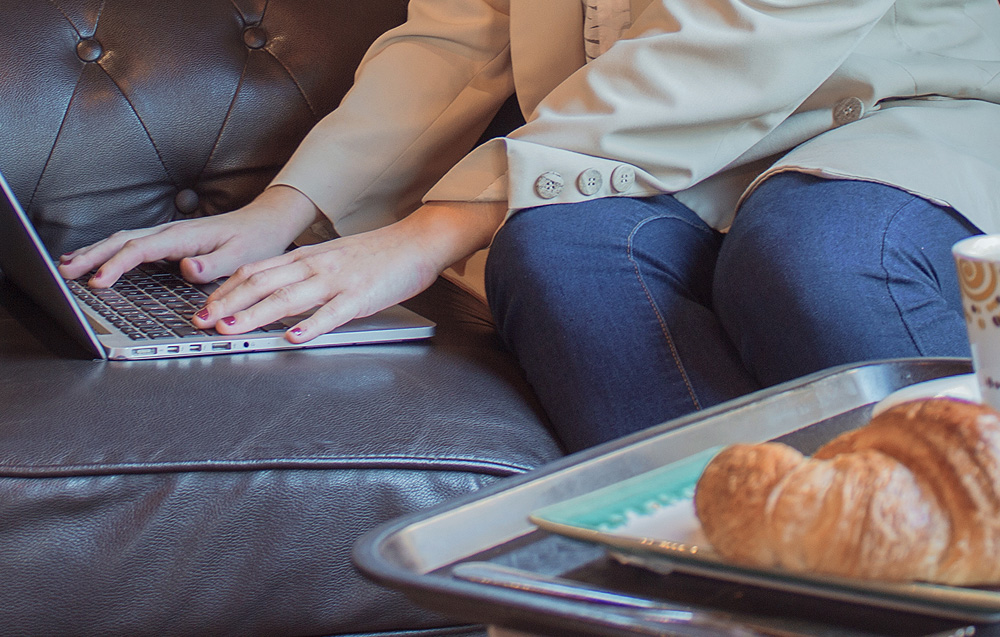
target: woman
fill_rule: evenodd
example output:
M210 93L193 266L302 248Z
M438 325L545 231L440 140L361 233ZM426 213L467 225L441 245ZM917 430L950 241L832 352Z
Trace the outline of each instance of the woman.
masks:
M125 232L63 257L61 271L70 278L101 266L91 285L107 286L140 261L177 258L189 280L206 281L233 274L195 318L196 325L235 334L318 305L320 311L287 332L291 341L305 341L346 321L403 300L425 289L442 271L481 292L483 249L491 245L485 289L501 332L518 357L568 448L585 447L802 373L838 363L890 355L967 354L948 246L971 232L999 230L1000 8L993 0L880 0L759 2L679 0L410 0L408 21L373 44L343 105L316 126L271 186L251 205L226 215ZM469 150L502 102L515 91L527 122L508 136ZM307 228L331 230L340 237L281 254Z

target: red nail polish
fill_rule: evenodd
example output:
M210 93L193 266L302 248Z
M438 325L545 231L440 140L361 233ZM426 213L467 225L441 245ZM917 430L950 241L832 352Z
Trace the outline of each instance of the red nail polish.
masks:
M196 313L196 315L200 320L204 321L208 320L209 316L209 311L206 309L202 309Z
M296 337L300 337L303 333L302 329L298 327L295 327L290 330L291 334Z
M229 326L230 326L234 325L237 321L236 317L230 316L229 316L222 319L221 318L222 322Z

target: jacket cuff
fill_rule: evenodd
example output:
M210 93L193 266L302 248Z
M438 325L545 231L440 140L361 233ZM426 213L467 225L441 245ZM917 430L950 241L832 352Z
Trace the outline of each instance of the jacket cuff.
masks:
M662 191L657 188L651 175L627 163L591 156L516 139L500 138L490 141L474 150L447 173L424 197L424 201L507 201L510 211L558 203L574 203L598 198L618 196L638 197L658 194Z

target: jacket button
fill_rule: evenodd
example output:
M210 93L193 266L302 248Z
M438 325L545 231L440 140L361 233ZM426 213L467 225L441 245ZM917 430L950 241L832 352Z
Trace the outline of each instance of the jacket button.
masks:
M267 34L264 28L258 25L254 25L246 28L243 32L243 39L246 46L251 49L259 49L264 47L267 41Z
M192 189L188 188L179 191L176 195L174 200L175 206L180 213L184 215L190 215L197 211L200 201L198 194Z
M833 108L833 119L835 124L839 126L856 121L861 118L864 113L865 106L862 100L856 97L848 97L837 102Z
M76 51L79 58L85 62L94 62L98 60L103 53L103 48L98 40L91 38L84 38L79 41L76 46Z
M564 180L561 174L557 172L546 172L539 176L535 183L534 188L537 195L543 199L550 199L554 198L560 194L564 187Z
M579 175L577 181L577 188L583 195L590 196L595 194L601 189L603 177L600 171L596 169L588 169Z
M618 193L623 193L629 190L635 182L636 179L634 167L627 165L618 165L611 174L611 185L614 191Z

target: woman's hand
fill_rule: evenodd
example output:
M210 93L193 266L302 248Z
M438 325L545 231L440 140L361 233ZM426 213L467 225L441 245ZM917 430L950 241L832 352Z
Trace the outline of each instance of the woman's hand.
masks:
M141 264L162 259L180 261L181 272L187 280L197 283L206 283L231 274L241 265L280 254L307 228L320 217L320 213L311 200L295 189L285 186L275 186L267 189L251 203L240 209L226 214L174 222L150 228L118 232L104 240L60 257L59 271L66 278L76 278L98 268L90 283L91 287L106 288L115 283L122 274Z
M287 331L286 338L293 342L304 342L333 329L354 318L367 316L411 297L427 288L446 267L488 245L507 212L504 203L432 203L424 206L399 222L376 230L300 248L286 254L243 266L209 297L208 303L194 318L195 325L202 328L213 327L221 333L236 334L316 308L316 312Z

